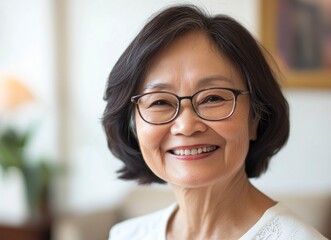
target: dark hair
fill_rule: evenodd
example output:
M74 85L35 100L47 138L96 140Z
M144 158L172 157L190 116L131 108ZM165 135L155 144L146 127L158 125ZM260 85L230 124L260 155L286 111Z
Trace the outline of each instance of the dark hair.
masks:
M124 167L118 171L121 179L135 179L142 184L157 182L165 182L156 176L146 165L142 155L135 135L134 122L134 106L129 99L136 94L147 70L153 59L161 50L165 48L177 37L193 31L202 32L211 40L220 52L228 58L241 75L242 79L247 85L250 92L250 100L251 108L255 118L259 119L256 141L251 141L248 154L245 161L245 168L248 178L257 177L267 169L271 157L279 151L285 144L289 135L289 112L288 105L281 91L275 75L268 63L263 53L263 49L245 28L232 18L224 15L209 16L196 6L186 5L181 5L166 8L149 21L124 52L113 68L109 76L104 98L107 102L102 121L107 138L108 146L112 153L124 163Z

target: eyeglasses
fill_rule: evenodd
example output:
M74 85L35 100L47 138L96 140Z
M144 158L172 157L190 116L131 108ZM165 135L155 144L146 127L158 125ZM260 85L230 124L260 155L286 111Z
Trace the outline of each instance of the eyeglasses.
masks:
M229 118L234 112L236 107L237 97L240 95L245 95L250 93L248 91L226 88L211 88L207 89L204 89L197 92L191 96L186 96L180 97L172 93L163 91L151 92L131 97L131 100L137 107L139 114L144 121L151 124L159 125L168 123L172 121L177 117L179 112L180 112L181 100L185 99L189 99L196 114L202 119L212 121L220 121Z

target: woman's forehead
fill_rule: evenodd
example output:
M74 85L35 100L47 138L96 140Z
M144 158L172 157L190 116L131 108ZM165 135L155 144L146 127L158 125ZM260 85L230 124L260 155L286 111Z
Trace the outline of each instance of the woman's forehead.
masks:
M179 82L185 82L188 84L196 84L198 88L202 87L209 84L217 84L221 82L225 82L227 87L240 87L241 83L236 83L237 81L242 82L240 75L237 70L229 60L220 52L206 35L202 33L192 32L177 38L168 46L160 51L152 61L147 71L141 88L142 91L152 89L162 90Z

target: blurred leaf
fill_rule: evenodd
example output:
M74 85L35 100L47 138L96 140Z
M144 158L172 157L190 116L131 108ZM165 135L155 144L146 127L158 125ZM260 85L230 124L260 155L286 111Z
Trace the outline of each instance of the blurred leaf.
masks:
M4 130L0 135L0 165L2 165L4 169L8 169L10 167L14 167L21 168L23 164L24 160L24 156L23 154L24 148L29 139L29 135L25 134L19 134L18 132L11 128Z
M32 165L27 163L27 156L25 155L25 151L34 132L36 128L32 128L27 131L22 133L12 128L8 128L1 132L0 133L0 166L2 166L4 170L6 170L11 167L14 167L18 169L22 172L25 184L26 190L26 196L31 212L35 212L39 210L41 202L44 200L47 195L50 182L56 171L54 167L47 163L47 159L38 159L37 163Z

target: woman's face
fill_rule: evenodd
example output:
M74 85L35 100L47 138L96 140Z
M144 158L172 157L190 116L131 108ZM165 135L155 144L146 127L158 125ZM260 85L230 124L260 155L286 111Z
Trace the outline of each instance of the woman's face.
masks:
M142 154L148 166L157 176L174 185L187 188L207 186L220 181L230 181L235 177L245 175L244 163L249 147L249 141L256 138L256 121L251 120L249 101L249 95L239 95L235 112L230 118L220 121L209 121L199 118L192 108L189 99L181 100L181 108L179 114L175 120L163 125L154 125L144 122L136 111L135 116L138 140ZM239 74L229 61L219 53L206 36L201 33L189 33L177 39L154 59L146 75L140 93L159 91L167 91L180 96L190 96L200 90L212 87L222 87L247 90ZM176 150L190 151L190 155L178 155ZM200 153L202 149L208 152Z

